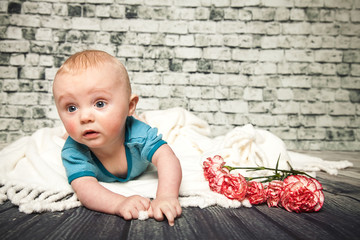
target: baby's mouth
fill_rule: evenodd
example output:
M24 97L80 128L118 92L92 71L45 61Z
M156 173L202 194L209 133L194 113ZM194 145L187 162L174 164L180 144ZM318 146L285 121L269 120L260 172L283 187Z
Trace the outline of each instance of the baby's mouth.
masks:
M93 130L86 130L83 135L84 137L89 138L93 138L97 137L99 133Z

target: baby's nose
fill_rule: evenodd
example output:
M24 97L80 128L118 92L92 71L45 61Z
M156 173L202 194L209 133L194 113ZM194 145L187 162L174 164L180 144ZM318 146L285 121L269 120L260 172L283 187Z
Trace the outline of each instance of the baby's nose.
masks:
M94 120L94 115L92 111L87 109L84 109L81 111L80 122L84 124L85 123L93 122Z

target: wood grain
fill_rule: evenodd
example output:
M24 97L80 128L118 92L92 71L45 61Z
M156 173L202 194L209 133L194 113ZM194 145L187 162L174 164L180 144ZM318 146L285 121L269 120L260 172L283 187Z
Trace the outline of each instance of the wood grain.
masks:
M13 205L8 201L0 206L0 239L95 239L204 239L208 240L219 239L327 239L359 239L360 233L360 152L304 152L310 155L320 157L327 160L351 160L355 166L339 172L338 176L332 176L322 172L318 173L317 178L324 186L325 202L323 207L318 213L291 213L279 208L270 208L265 205L255 206L248 208L228 209L216 206L203 209L197 208L183 208L183 214L176 222L175 226L170 227L166 221L158 222L153 219L142 221L137 220L127 221L119 217L91 211L83 207L76 208L61 212L48 212L29 215L19 212L17 207Z

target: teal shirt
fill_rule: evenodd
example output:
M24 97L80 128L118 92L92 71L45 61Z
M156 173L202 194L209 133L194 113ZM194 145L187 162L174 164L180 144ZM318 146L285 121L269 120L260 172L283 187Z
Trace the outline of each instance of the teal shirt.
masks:
M125 140L124 145L125 147L128 169L126 178L120 178L115 176L108 171L86 145L78 143L70 137L67 139L62 150L62 159L64 167L65 167L69 183L80 177L89 176L97 178L98 181L105 182L126 182L142 174L151 162L153 155L159 147L167 143L162 139L162 135L157 135L157 128L152 128L148 125L132 117L128 117L126 121Z

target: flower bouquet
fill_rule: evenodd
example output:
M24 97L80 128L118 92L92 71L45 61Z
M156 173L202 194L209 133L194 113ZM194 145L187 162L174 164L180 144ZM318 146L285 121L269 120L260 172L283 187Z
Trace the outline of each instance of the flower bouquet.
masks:
M221 156L217 155L216 156L207 158L203 163L204 177L209 182L209 186L212 191L225 195L229 199L242 201L247 198L252 205L261 204L266 202L269 207L282 207L291 212L314 212L318 211L322 208L324 201L324 195L322 191L322 186L320 182L303 172L295 170L290 165L290 170L280 170L278 167L280 156L279 157L275 169L263 167L237 167L225 166L225 162ZM244 169L253 171L262 170L273 170L275 174L268 176L246 178L240 174L232 174L231 171L237 169ZM255 179L261 180L263 181L254 181Z

